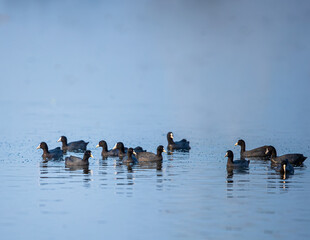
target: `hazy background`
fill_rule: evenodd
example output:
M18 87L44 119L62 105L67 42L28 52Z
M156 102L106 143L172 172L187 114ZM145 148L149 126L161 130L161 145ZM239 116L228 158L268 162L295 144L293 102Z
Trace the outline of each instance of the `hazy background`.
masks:
M36 1L0 0L0 107L2 119L0 129L3 135L9 136L20 131L28 131L30 135L38 125L54 130L64 131L69 124L79 128L90 126L96 129L107 127L124 131L138 122L145 131L150 125L162 124L163 132L191 128L201 129L201 135L222 130L245 134L244 130L282 132L309 134L310 47L310 1L304 1L152 1Z

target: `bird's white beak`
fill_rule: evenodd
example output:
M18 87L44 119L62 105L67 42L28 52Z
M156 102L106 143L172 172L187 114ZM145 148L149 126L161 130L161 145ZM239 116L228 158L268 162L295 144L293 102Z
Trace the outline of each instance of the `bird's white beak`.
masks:
M117 142L114 147L113 146L112 150L116 149L117 146Z
M164 148L163 151L164 152L166 153L166 150Z
M226 152L225 157L228 157L228 153L227 154Z
M238 144L238 142L236 142L234 146L237 146Z
M40 149L40 144L39 146L35 149Z
M97 149L99 146L99 144L97 144L96 147Z
M61 137L60 137L57 142L61 142Z
M266 154L270 153L269 152L269 149L267 147L265 153Z

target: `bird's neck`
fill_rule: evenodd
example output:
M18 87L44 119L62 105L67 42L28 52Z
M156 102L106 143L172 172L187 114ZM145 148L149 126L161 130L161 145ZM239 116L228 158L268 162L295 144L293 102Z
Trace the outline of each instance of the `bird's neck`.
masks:
M233 157L228 157L227 163L233 163Z
M246 147L245 144L246 143L243 143L239 146L241 146L241 153L245 152Z
M167 140L168 140L168 144L174 144L174 142L173 138L168 137Z
M277 157L277 153L275 148L272 148L271 152L271 156L272 158L276 158Z
M64 139L62 142L62 147L67 147L67 139Z
M49 153L48 148L49 147L47 147L43 149L43 153L46 154L48 154Z
M161 157L162 152L159 150L157 150L157 156L160 157Z
M125 152L125 150L123 146L119 148L119 152L122 154L126 153Z
M128 160L132 160L132 153L127 153L128 159Z
M102 152L104 153L108 152L108 148L106 144L105 146L102 147Z

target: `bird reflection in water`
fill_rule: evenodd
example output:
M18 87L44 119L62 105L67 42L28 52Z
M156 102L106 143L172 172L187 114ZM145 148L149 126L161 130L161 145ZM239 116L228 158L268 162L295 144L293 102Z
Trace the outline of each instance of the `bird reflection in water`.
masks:
M40 172L42 174L48 174L48 164L45 164L47 163L43 161L41 165L39 166L41 167Z
M40 174L42 175L46 175L52 173L60 173L62 169L62 167L53 165L51 166L50 166L45 162L41 162L40 169ZM50 178L47 176L40 176L40 178Z
M250 174L247 168L243 169L231 167L228 167L226 168L227 172L227 177L226 181L227 185L227 198L231 198L235 197L233 193L234 189L234 182L233 177L235 174L240 175Z
M168 152L167 150L167 155L173 155L174 150L169 150Z
M232 179L234 174L249 174L248 168L240 168L228 167L226 168L227 170L227 177L228 179Z
M163 161L154 161L152 162L139 162L139 165L138 163L139 168L144 169L156 169L158 171L162 171L162 165Z
M89 169L89 166L69 166L71 167L66 167L65 170L68 171L74 171L83 170L83 174L87 174L88 176L88 174L92 175L92 170Z
M131 163L125 163L124 165L128 166L127 167L128 174L129 173L133 173L133 164Z
M167 155L172 155L176 152L183 153L189 153L189 150L183 149L176 150L174 149L169 149L168 147Z
M281 184L278 186L284 190L288 190L290 183L291 182L287 180L292 176L290 174L284 173L285 174L280 174L280 179L282 179L278 182Z

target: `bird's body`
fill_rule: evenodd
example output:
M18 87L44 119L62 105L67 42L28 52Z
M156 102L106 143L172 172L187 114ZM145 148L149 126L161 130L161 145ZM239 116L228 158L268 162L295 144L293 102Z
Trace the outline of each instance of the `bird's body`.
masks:
M67 142L67 138L65 136L61 136L57 142L62 142L62 149L64 152L68 151L72 152L79 151L86 151L88 142L86 142L82 140L72 142L68 143Z
M112 150L117 150L118 152L118 157L122 158L126 156L125 148L123 143L122 142L118 142L113 148Z
M62 158L63 154L63 151L59 148L61 147L58 147L54 149L49 150L47 144L45 142L41 142L39 146L36 148L39 149L41 148L43 150L43 154L42 155L43 159L47 160L56 159Z
M138 153L142 152L146 152L146 150L145 150L140 146L138 146L133 149L134 151L134 152Z
M137 153L137 158L139 162L150 161L162 161L163 157L162 156L162 152L166 152L165 151L162 145L161 145L159 146L158 146L157 150L157 154L150 152L143 152Z
M167 136L168 146L167 148L170 150L189 150L192 148L189 145L190 142L185 139L183 139L180 141L175 141L173 140L174 136L173 138L173 134L172 132L168 132Z
M91 151L87 150L88 151L85 151L83 158L78 157L74 156L66 157L65 160L65 164L67 167L74 166L88 166L89 164L89 158L92 157Z
M240 157L243 158L251 158L251 157L255 158L259 158L268 159L270 158L270 154L266 154L266 146L259 147L251 150L246 151L246 148L245 141L241 139L235 144L235 146L239 145L241 146Z
M101 156L105 158L106 157L112 156L117 157L119 155L119 151L116 149L114 149L108 150L108 147L106 141L102 140L101 140L96 147L96 148L98 147L102 147L102 149Z
M114 147L112 150L118 150L118 157L123 160L125 158L128 156L126 151L125 150L124 144L122 142L118 142ZM138 161L137 160L135 156L132 156L132 158L134 161Z
M122 159L122 162L128 164L132 164L138 161L137 160L134 156L133 157L134 152L133 148L129 148L127 152L126 157L125 155Z
M227 164L227 168L248 168L249 166L250 161L248 160L233 160L234 156L232 151L228 150L225 156L226 157L228 157Z
M288 162L294 166L299 166L308 158L301 154L296 153L294 154L286 154L281 156L277 156L277 154L276 150L273 146L269 146L265 148L266 153L271 153L271 162L275 164L280 164L282 161L287 160L288 160Z

